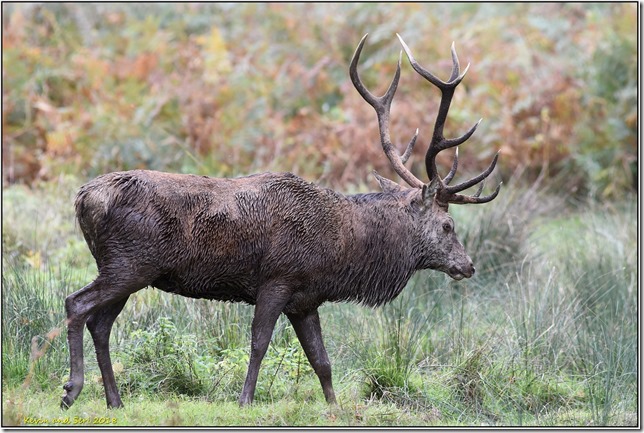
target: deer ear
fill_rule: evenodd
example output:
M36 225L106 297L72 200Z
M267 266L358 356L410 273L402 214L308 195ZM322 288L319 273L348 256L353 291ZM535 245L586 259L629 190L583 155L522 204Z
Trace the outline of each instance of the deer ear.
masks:
M405 189L395 182L381 176L374 170L373 173L374 176L378 182L383 192L388 193L393 193L403 191L401 190Z
M422 190L422 196L423 202L427 205L431 204L436 196L437 193L441 185L437 177L432 179L429 184L423 185Z
M428 184L423 185L422 190L422 200L425 207L429 208L435 205L440 207L445 210L447 210L448 204L442 202L439 198L439 192L443 186L442 181L437 177Z

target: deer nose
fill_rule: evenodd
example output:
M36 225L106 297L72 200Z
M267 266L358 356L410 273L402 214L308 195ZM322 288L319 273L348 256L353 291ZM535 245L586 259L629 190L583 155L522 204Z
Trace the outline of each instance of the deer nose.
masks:
M471 259L468 259L467 263L460 269L460 273L466 278L469 278L473 276L475 272L475 268Z
M469 271L467 273L468 278L475 274L475 268L471 259L469 259L468 262Z
M475 272L475 269L473 265L469 265L469 266L463 269L462 272L463 276L467 278L468 278L472 277Z

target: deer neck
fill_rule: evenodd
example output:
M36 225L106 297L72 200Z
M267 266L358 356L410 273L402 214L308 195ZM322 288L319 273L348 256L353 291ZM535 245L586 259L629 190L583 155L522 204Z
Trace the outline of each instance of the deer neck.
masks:
M346 284L353 287L351 296L343 299L356 301L371 306L381 305L394 299L403 289L415 271L418 260L414 257L413 232L413 209L404 203L409 202L406 191L399 193L379 193L359 194L347 197L352 205L346 226L347 252L349 263L345 272Z

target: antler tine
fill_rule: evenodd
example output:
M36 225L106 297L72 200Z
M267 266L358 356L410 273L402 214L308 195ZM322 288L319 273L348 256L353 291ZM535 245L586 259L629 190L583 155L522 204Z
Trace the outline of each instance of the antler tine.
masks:
M440 146L440 150L444 150L461 144L468 140L474 133L483 119L480 119L477 123L470 128L466 133L459 137L451 139L447 139L443 138L443 140Z
M470 64L467 65L464 71L460 74L460 65L455 48L455 42L452 43L451 50L453 65L451 76L447 82L441 80L419 64L413 56L409 48L400 35L397 32L396 34L414 70L433 84L442 90L456 87L463 79L469 69Z
M476 194L472 196L461 195L459 194L455 194L449 197L449 203L460 204L475 204L486 203L492 201L498 194L500 190L502 182L500 182L493 193L484 197L480 197Z
M396 34L414 70L433 84L438 87L442 89L446 83L444 82L427 70L420 65L413 56L409 48L400 35L397 32Z
M418 133L413 137L407 147L405 154L402 159L394 148L391 142L389 130L389 120L391 104L399 81L401 68L402 52L400 54L396 72L392 81L388 89L384 95L380 97L376 97L368 91L360 79L357 70L357 65L363 47L368 34L365 34L357 47L350 64L349 74L352 81L357 90L363 98L375 109L378 120L381 142L383 150L397 174L411 186L419 188L423 186L423 182L417 178L403 165L411 153L417 137Z
M497 162L499 156L499 152L497 152L487 169L477 176L467 181L465 181L456 185L450 186L445 186L445 192L450 194L454 194L473 186L482 181L489 176L494 169Z
M460 68L460 66L455 48L455 43L453 40L451 47L451 53L453 62L453 66L452 73L448 82L452 81L459 76ZM469 68L469 63L468 66Z
M386 93L382 97L377 97L370 92L363 84L357 72L357 65L362 50L368 34L368 33L364 35L354 53L349 69L350 77L354 85L360 94L376 111L378 113L387 111L395 93L400 75L400 60L395 75Z
M485 180L483 180L479 185L479 186L476 193L472 195L473 198L477 198L481 196L480 195L482 191L485 184Z
M451 168L449 172L445 178L443 178L443 182L445 185L449 185L455 174L458 166L458 148L456 148L453 163Z
M405 151L401 157L402 164L406 163L409 158L410 157L417 139L419 134L419 129L417 128L414 135L411 139Z
M430 178L431 180L436 172L435 158L438 153L449 148L457 146L468 140L476 130L482 119L481 119L462 136L452 139L443 139L437 142L432 141L426 155L426 167L429 174L431 172ZM457 168L458 149L457 147L453 164L453 165L448 174L443 180L444 185L448 185L454 176Z

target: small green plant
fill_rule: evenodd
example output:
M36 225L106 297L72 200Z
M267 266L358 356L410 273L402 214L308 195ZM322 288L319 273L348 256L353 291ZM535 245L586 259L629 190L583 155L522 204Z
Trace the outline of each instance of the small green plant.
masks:
M119 386L128 392L139 391L150 393L162 392L167 393L174 393L192 396L203 394L208 390L208 383L204 380L214 368L215 360L211 357L204 357L198 347L196 336L179 332L171 319L162 316L158 319L156 327L150 330L138 330L133 332L123 351L115 355L118 362L127 367L123 371L123 378L119 379Z

